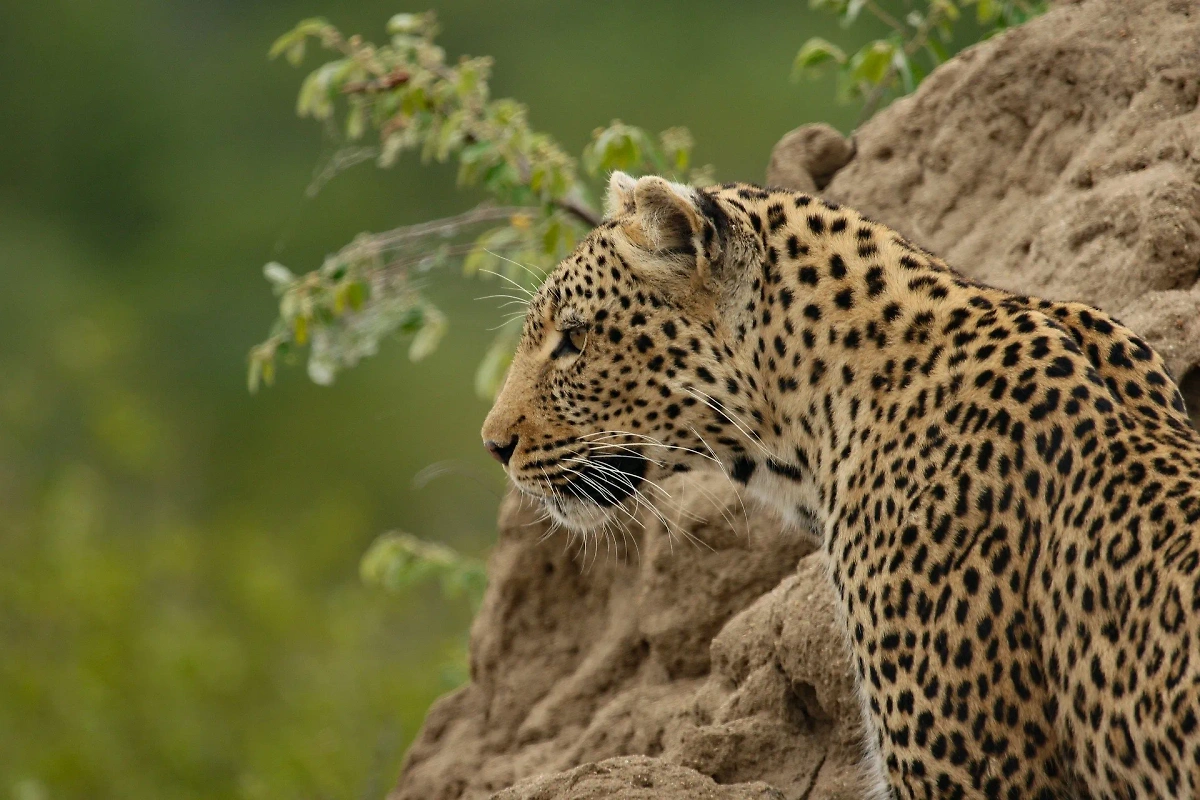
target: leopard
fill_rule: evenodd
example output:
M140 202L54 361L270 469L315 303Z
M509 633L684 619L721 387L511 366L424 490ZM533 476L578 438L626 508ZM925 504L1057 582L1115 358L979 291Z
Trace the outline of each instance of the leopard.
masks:
M1165 360L1143 339L1105 312L1082 303L1036 298L981 284L883 224L820 196L741 183L695 188L653 175L636 178L615 171L608 182L605 216L532 294L511 365L482 429L484 443L519 492L536 500L557 523L582 536L599 536L644 487L676 473L718 468L744 492L815 538L827 566L863 712L866 796L906 798L1192 798L1200 796L1200 442Z

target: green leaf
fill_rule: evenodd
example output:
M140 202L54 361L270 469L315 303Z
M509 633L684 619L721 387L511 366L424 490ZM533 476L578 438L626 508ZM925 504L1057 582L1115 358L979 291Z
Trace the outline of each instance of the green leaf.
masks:
M273 60L286 52L295 45L298 37L296 37L294 31L289 31L276 39L273 43L268 52L268 57Z
M358 281L347 284L345 292L346 301L351 308L356 311L361 310L368 296L369 291L367 285Z
M459 568L447 571L442 580L442 588L446 597L451 598L465 597L469 599L474 607L483 595L486 589L487 581L486 571L482 563L471 563L464 560Z
M397 328L403 333L408 334L417 333L424 323L425 306L420 304L415 304L404 309L400 318L397 324Z
M614 170L638 171L642 163L644 146L648 143L648 138L642 130L616 120L606 128L595 131L593 140L585 151L584 158L585 167L591 175Z
M904 92L909 94L916 88L916 84L909 60L902 47L897 46L894 54L892 63L895 70L900 77Z
M976 5L976 19L981 24L986 24L991 22L996 19L1000 10L995 0L977 0Z
M820 67L831 61L840 65L846 63L846 55L839 47L819 37L812 37L806 41L797 54L793 64L792 79L797 80L806 74L815 74Z
M263 271L265 278L277 288L282 288L287 286L295 281L295 276L287 267L277 262L270 262L264 266Z
M453 150L459 146L463 137L463 127L466 115L464 111L459 110L447 116L438 132L434 156L437 161L442 162L446 161Z
M464 100L470 96L480 84L481 78L480 71L476 65L471 60L463 63L459 66L454 87L460 100Z
M443 314L432 306L425 306L423 325L414 337L409 349L409 357L414 362L422 360L433 352L437 347L444 335L448 324Z
M493 263L494 257L483 247L478 245L465 256L463 263L463 271L465 275L470 276L475 274L486 268Z
M423 33L427 24L426 15L407 13L400 13L392 16L386 24L386 31L393 35L419 35Z
M495 154L495 147L493 143L488 141L477 141L463 147L459 154L459 161L463 168L469 168L486 163L490 163Z
M365 131L366 123L366 113L364 104L361 102L352 102L347 115L345 125L347 138L351 140L356 140L362 137Z
M848 27L852 25L859 15L867 0L849 0L843 13L842 18L842 22L843 26Z
M659 144L664 156L669 161L668 168L681 176L685 173L690 163L691 152L694 145L694 140L688 129L683 127L675 127L662 131L659 136Z
M297 67L303 62L306 50L306 43L304 39L298 39L286 48L286 59L291 66Z
M492 166L484 172L481 181L484 187L489 190L503 195L504 192L510 191L519 186L518 173L512 165L505 160Z
M876 40L863 47L850 58L850 77L855 81L876 86L882 83L892 64L897 48L893 42L882 40Z
M567 256L574 248L577 242L577 228L559 215L553 215L548 220L542 233L541 242L541 254L550 265Z
M495 397L503 383L507 371L512 361L514 344L511 335L500 335L492 344L477 368L474 383L476 393L481 399L490 400Z
M297 101L297 114L302 117L310 116L318 120L328 119L333 114L333 101L337 94L338 82L347 67L354 68L353 63L343 60L336 60L325 64L310 74L303 82Z
M404 133L394 133L389 135L384 139L383 144L378 160L378 165L382 168L387 168L393 166L408 142Z
M957 21L960 17L961 13L955 0L933 0L931 7L932 11L941 15L947 20L952 23Z
M929 52L933 55L935 64L942 64L949 60L950 54L942 43L936 39L930 38L927 42L926 46Z
M305 41L310 36L320 35L333 29L324 18L311 18L302 21L296 27L279 37L272 45L268 54L270 59L274 59L283 53L293 66L298 66L303 59L305 51Z
M298 315L293 322L293 339L299 345L304 345L308 339L308 330L309 318L303 315Z
M262 361L256 354L252 354L249 362L248 375L248 389L251 394L257 393L261 383L262 377Z

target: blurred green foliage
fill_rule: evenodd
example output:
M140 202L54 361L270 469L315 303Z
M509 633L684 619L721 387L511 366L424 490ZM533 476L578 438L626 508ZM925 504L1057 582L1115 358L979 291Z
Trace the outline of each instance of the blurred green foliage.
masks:
M793 63L793 78L817 75L827 66L835 65L838 81L837 98L842 102L862 101L859 122L864 121L890 100L913 91L926 76L960 49L1034 17L1046 10L1047 0L932 0L891 4L867 0L809 0L810 8L836 15L844 28L852 28L866 15L887 27L888 35L856 44L857 49L849 55L840 47L821 37L810 37L800 49ZM964 12L971 15L964 21Z
M436 579L444 596L455 598L463 595L470 599L472 608L477 608L482 598L486 583L485 566L483 560L464 556L444 544L427 542L408 533L393 532L380 535L363 557L360 570L364 583L396 591L408 590L428 580Z
M426 270L413 288L454 324L445 330L438 357L412 363L402 348L383 346L330 390L282 372L274 392L247 397L242 353L272 322L256 264L316 264L362 232L448 219L490 198L483 186L456 188L453 167L401 159L388 171L352 167L380 153L348 135L358 122L318 136L295 118L295 72L264 55L277 34L312 12L337 13L340 29L370 31L402 9L378 0L336 9L301 0L48 0L0 7L0 300L0 505L0 565L0 798L380 797L393 782L404 750L434 697L464 679L463 640L503 481L477 442L486 404L476 397L471 373L505 311L474 297L496 291L448 271ZM851 32L800 4L693 2L687 7L619 0L603 5L460 0L436 4L445 50L493 55L491 88L528 104L530 124L573 154L604 148L608 158L627 157L633 130L691 129L700 160L720 165L719 179L758 178L774 140L796 124L821 118L848 130L857 109L828 105L835 83L788 84L786 74L800 40L816 34L846 49L888 30L870 18ZM331 269L332 311L366 306L369 289L336 288L341 276ZM421 584L415 554L443 565L433 576L461 589L466 601ZM452 557L393 536L370 549L379 531L400 528L454 548ZM594 139L589 132L617 117L637 124ZM295 276L271 266L267 275L285 296Z
M477 390L486 400L496 391L509 362L527 297L549 271L601 220L596 189L578 174L577 163L550 135L530 128L527 107L512 99L491 100L491 58L464 57L452 65L435 39L439 30L434 12L396 14L387 22L388 42L377 46L358 34L347 36L323 18L307 19L275 41L270 52L300 66L310 39L338 56L320 65L303 80L297 102L297 114L328 122L347 153L371 129L379 145L368 150L381 168L393 167L404 152L418 150L423 163L457 160L457 186L482 188L492 203L458 215L374 235L364 233L313 271L298 277L274 261L263 269L280 298L280 315L269 338L250 351L249 389L273 382L277 358L295 356L297 348L308 347L308 376L317 383L330 384L337 372L378 351L380 342L393 333L411 334L410 359L417 361L432 353L446 331L446 317L419 289L423 274L454 263L468 275L497 277L503 282L492 297L518 309L507 314L474 377ZM594 183L614 169L663 174L676 179L702 180L702 174L688 171L693 140L685 128L671 128L654 138L639 128L617 121L595 132L582 157L585 170Z

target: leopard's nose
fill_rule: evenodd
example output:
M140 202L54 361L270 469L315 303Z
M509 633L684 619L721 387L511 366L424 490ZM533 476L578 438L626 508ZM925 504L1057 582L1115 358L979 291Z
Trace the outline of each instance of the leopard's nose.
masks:
M518 444L519 438L514 435L508 444L502 445L495 441L491 440L485 440L484 445L494 458L504 465L507 466Z

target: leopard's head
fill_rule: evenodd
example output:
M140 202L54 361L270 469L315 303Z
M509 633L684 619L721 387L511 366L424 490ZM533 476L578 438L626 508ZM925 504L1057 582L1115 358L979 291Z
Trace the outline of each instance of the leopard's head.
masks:
M503 386L482 429L483 440L520 490L540 500L555 519L573 530L587 532L601 529L631 497L655 503L660 479L673 472L734 464L749 442L739 419L748 412L753 383L739 351L739 325L758 290L749 273L761 260L762 245L745 214L711 191L694 189L656 177L633 178L618 171L610 179L606 219L551 274L530 302L521 339Z

